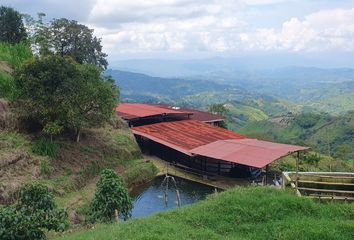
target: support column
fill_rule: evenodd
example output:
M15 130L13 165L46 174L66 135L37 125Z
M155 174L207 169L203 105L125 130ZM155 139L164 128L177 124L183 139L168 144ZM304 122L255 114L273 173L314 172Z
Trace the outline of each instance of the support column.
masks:
M300 153L298 150L297 154L296 163L296 177L295 182L296 192L298 192L298 180L299 176L298 178L299 164Z

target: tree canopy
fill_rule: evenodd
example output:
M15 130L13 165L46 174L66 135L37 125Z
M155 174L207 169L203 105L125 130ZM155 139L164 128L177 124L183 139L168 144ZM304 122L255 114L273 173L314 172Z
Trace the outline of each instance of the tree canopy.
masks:
M91 204L91 209L93 216L93 220L100 220L105 222L113 220L115 216L115 210L122 216L126 219L130 217L131 213L132 205L132 201L129 195L128 190L122 179L111 169L106 169L101 172L101 176L99 180L96 185L96 192L93 200Z
M15 73L15 80L18 91L18 100L19 105L25 114L41 123L44 132L50 135L60 134L60 130L67 129L76 131L76 139L79 140L80 130L85 127L89 127L98 126L110 119L117 101L118 95L118 90L112 79L101 75L101 69L93 65L81 65L76 63L73 59L56 55L50 55L42 57L37 57L27 63Z
M63 18L55 19L51 22L46 31L42 27L42 32L43 38L47 38L49 49L55 53L61 56L70 56L76 61L81 64L92 64L97 66L103 69L106 69L108 64L107 59L106 61L107 54L102 52L101 40L93 35L93 29L89 29L87 26L80 24L76 21Z
M0 239L7 240L17 239L32 240L45 239L45 234L44 229L48 230L61 231L65 230L69 225L67 213L62 209L58 209L54 201L54 196L49 192L47 187L39 184L30 184L20 188L18 202L16 205L0 208Z
M22 16L19 12L9 7L1 6L0 9L0 41L15 44L20 42L26 40L26 36L27 36L25 28L23 23Z

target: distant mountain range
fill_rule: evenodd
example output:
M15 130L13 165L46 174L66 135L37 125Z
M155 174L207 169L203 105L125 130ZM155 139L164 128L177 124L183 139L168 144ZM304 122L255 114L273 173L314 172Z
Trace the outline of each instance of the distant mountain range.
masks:
M304 67L282 67L270 69L250 69L248 64L229 62L222 59L215 59L211 61L203 60L199 62L193 60L187 61L183 64L179 61L160 62L157 60L141 61L133 68L141 69L143 73L147 69L153 70L157 68L161 69L161 76L155 77L145 74L114 70L108 70L107 74L111 75L118 81L118 85L122 88L122 96L133 101L141 100L148 101L181 102L185 100L187 105L194 104L200 107L215 102L225 102L234 100L241 101L262 98L282 99L297 105L302 105L315 109L336 114L347 111L354 110L354 68L330 68ZM162 77L166 72L177 74L181 77ZM136 63L132 60L131 64Z

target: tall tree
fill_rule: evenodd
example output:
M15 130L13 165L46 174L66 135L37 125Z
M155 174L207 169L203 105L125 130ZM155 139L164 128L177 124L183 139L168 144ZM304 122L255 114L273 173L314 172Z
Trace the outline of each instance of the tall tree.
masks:
M103 77L99 68L93 65L82 65L78 64L70 58L52 55L42 57L38 57L26 64L15 73L15 80L19 95L18 100L25 113L42 124L44 132L50 135L59 134L58 129L70 129L75 131L77 141L79 141L81 128L88 127L99 126L110 118L117 101L118 94L118 90L112 79Z
M26 32L23 22L22 15L17 11L12 8L3 6L1 6L0 9L0 41L15 44L25 40L27 35Z
M108 64L107 59L106 61L107 54L102 52L101 40L93 35L93 29L89 29L87 26L80 24L76 21L63 18L59 19L54 19L51 23L49 27L50 34L51 38L50 41L52 45L52 50L56 53L62 56L69 56L76 60L78 63L85 64L93 64L103 69L106 69Z

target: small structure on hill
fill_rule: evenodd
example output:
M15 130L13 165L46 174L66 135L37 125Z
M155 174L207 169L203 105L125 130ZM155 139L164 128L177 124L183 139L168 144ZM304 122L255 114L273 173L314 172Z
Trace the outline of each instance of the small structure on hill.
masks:
M189 119L196 120L217 126L219 126L222 121L224 121L224 117L220 115L213 114L208 112L187 108L176 107L167 105L157 104L149 104L127 103L122 103L117 106L116 109L117 114L127 122L131 126L138 126L161 122L172 121L184 120Z
M287 155L309 149L306 147L274 143L255 139L215 126L214 123L222 120L223 118L219 116L195 110L187 109L182 110L161 105L135 104L121 104L117 109L117 113L129 123L139 145L143 152L157 156L164 160L169 162L174 165L205 176L211 176L215 175L233 177L239 178L248 177L256 178L260 175L262 168L266 168L271 163Z

